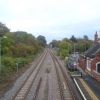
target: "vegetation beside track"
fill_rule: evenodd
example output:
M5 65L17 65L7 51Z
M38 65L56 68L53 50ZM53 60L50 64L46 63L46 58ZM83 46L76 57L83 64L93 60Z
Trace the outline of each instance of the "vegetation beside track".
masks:
M6 86L9 81L11 81L13 76L15 75L15 77L17 72L19 75L18 70L19 72L24 69L25 69L28 64L33 61L36 56L43 51L43 50L46 45L46 41L44 36L41 36L35 37L31 34L23 31L11 32L10 32L9 28L5 25L1 23L0 24L0 59L1 57L0 62L1 60L0 69L0 91L1 89L1 88Z

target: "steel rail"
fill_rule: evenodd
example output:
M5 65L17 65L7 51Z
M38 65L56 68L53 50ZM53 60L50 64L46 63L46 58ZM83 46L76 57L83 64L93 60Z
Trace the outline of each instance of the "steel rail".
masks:
M52 54L53 60L54 58L57 62L61 70L66 83L66 84L69 88L71 95L73 99L74 100L80 100L80 96L76 94L76 91L74 87L73 82L71 78L68 73L65 73L64 69L63 69L61 64L57 58L50 49L49 49L51 56Z
M63 90L62 85L60 78L59 72L57 68L57 66L55 60L54 58L53 60L53 56L50 52L50 54L54 63L57 75L58 82L60 94L61 100L64 100Z
M37 86L34 97L33 96L33 100L37 100L38 93L41 85L42 80L42 76L39 80L38 86Z
M41 67L40 66L41 66L41 64L42 64L47 54L47 49L40 58L36 65L34 68L31 72L25 81L15 95L12 100L24 100L27 95L32 85L32 84L34 81ZM31 81L31 79L28 78L32 77L33 72L36 70L37 67L39 67L32 81ZM29 85L27 89L23 87L27 84ZM20 94L22 90L23 91L24 90L25 93L24 94ZM22 99L19 99L21 95L25 95L22 97ZM29 82L30 81L30 82Z

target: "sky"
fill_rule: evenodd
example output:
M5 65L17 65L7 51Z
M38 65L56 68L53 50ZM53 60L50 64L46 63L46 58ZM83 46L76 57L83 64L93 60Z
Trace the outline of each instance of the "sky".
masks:
M95 32L98 31L99 36L100 34L100 0L0 0L0 22L4 23L12 31L25 31L29 33L31 33L35 36L41 35L45 36L48 42L52 41L54 39L60 40L64 38L69 38L73 35L76 37L82 37L85 35L86 35L91 39L93 39Z

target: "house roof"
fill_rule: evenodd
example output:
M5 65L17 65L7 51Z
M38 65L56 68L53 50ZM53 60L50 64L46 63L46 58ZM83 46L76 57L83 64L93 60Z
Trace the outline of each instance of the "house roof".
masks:
M96 44L94 45L89 49L85 52L85 56L90 57L90 58L95 57L95 54L96 56L99 52L100 54L100 44Z

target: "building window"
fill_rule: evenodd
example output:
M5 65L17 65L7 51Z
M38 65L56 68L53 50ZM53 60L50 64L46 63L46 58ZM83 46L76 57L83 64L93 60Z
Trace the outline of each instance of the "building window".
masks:
M100 62L96 64L96 72L99 73L100 73Z
M87 60L87 70L91 71L91 61L89 60Z

